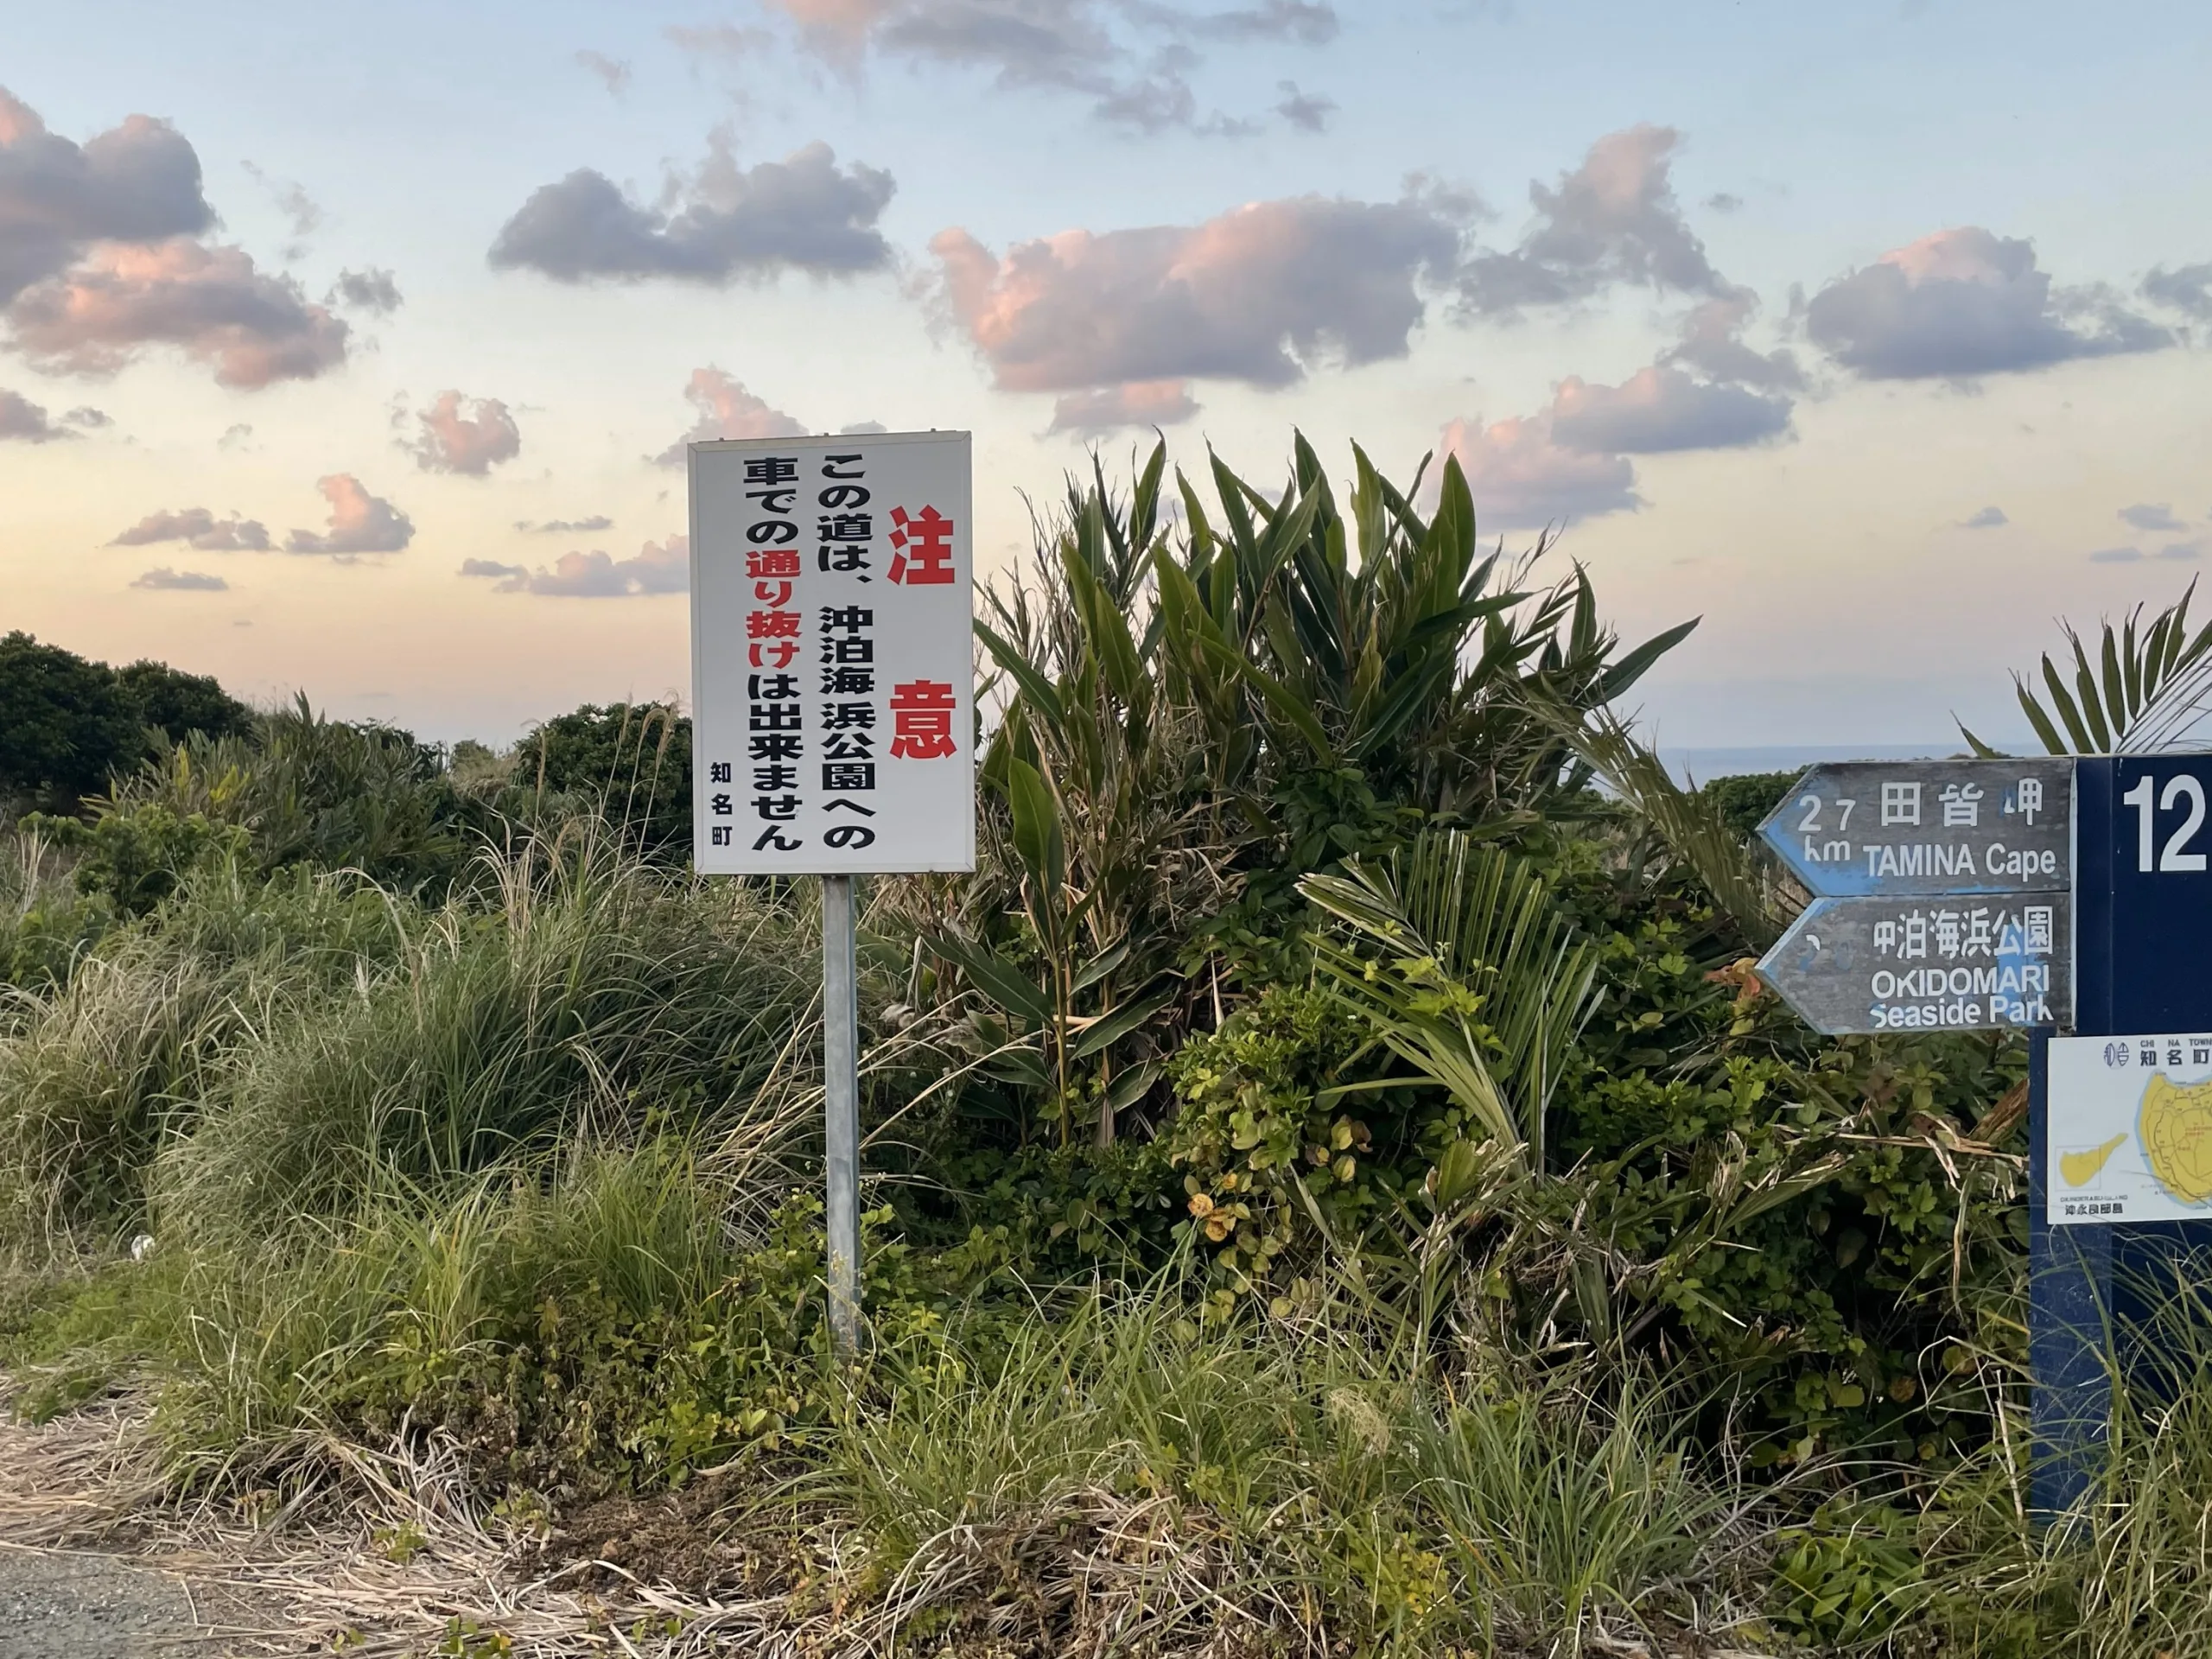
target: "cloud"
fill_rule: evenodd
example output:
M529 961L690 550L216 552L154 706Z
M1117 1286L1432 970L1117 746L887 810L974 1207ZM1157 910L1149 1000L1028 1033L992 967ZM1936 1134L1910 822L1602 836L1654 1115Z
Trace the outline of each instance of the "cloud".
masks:
M2131 545L2101 550L2090 552L2087 556L2090 562L2101 563L2117 563L2139 562L2144 557L2139 548Z
M1125 427L1166 426L1190 419L1198 410L1185 380L1168 379L1128 384L1065 395L1058 399L1049 432L1092 435Z
M2212 263L2202 263L2169 270L2163 267L2152 269L2139 289L2144 298L2180 311L2199 321L2212 321Z
M1459 227L1435 205L1413 200L1379 204L1312 196L1249 204L1195 226L1161 226L1096 233L1078 230L1018 245L1000 259L962 228L944 230L930 245L941 264L944 301L1007 391L1081 391L1104 385L1200 376L1275 388L1297 382L1317 359L1333 356L1352 365L1405 355L1410 333L1426 315L1419 280L1447 278L1459 253Z
M514 530L526 533L550 534L592 533L612 528L613 521L605 515L594 515L582 519L569 520L560 519L540 522L519 520L514 522Z
M520 438L518 426L503 401L492 398L466 399L457 389L440 392L431 407L416 414L421 434L409 448L423 470L483 477L493 465L512 459L519 454Z
M688 444L720 439L796 436L806 435L808 428L749 391L745 385L715 366L695 369L683 393L699 412L692 427L654 459L658 465L675 467L685 464Z
M1632 463L1623 454L1591 453L1555 442L1548 416L1505 420L1486 426L1457 419L1444 428L1443 452L1458 458L1468 480L1479 524L1491 529L1536 527L1640 508Z
M1529 188L1535 220L1513 251L1484 254L1469 262L1461 282L1462 300L1471 314L1510 315L1527 306L1562 303L1588 297L1615 283L1644 284L1657 289L1724 297L1734 292L1711 264L1701 241L1688 226L1672 188L1669 170L1681 135L1675 129L1643 124L1599 138L1577 168L1561 176L1555 188L1534 181Z
M362 270L341 270L324 303L341 304L381 315L389 315L401 307L404 299L391 270L372 267Z
M348 326L306 300L296 280L260 272L245 251L179 238L147 245L103 243L67 272L22 290L6 310L16 346L48 369L87 373L112 373L143 346L165 343L213 366L219 385L255 390L278 380L312 378L344 362Z
M0 302L9 302L28 287L62 272L92 244L104 241L141 243L197 233L212 226L215 217L204 195L200 162L192 145L168 123L138 114L80 145L49 133L35 111L0 88Z
M574 55L574 61L601 80L610 95L620 96L627 87L632 78L632 67L626 60L617 60L594 50L580 49Z
M2201 558L2205 543L2201 540L2184 543L2171 543L2161 549L2158 557L2166 560L2191 561Z
M639 205L596 170L579 169L535 191L499 232L488 256L494 268L529 268L561 282L665 277L721 285L798 269L817 276L845 276L887 268L893 251L875 226L896 189L891 174L861 163L840 169L830 146L817 141L780 161L740 167L724 134L716 134L707 161L689 179L671 179L667 208Z
M874 421L864 421L842 426L839 429L839 435L877 435L887 432L889 429L881 423Z
M1195 15L1184 19L1185 25L1201 37L1243 41L1291 41L1311 46L1325 45L1335 38L1340 29L1340 22L1332 5L1308 0L1262 0L1258 6Z
M15 345L48 370L104 374L118 368L143 346L168 344L213 365L222 385L254 388L280 378L309 378L344 360L346 326L307 301L292 278L262 273L245 251L195 240L215 224L194 149L169 124L137 114L80 145L50 133L34 110L0 90L0 310Z
M1808 335L1844 365L1869 378L1959 378L2036 368L2074 359L2156 349L2172 343L2171 334L2130 311L2102 289L2055 289L2050 276L2037 269L2033 245L2026 240L2002 238L1977 226L1941 231L1884 255L1873 264L1831 283L1812 299L1804 315Z
M1173 128L1224 135L1253 131L1251 124L1214 114L1202 117L1188 75L1205 61L1202 47L1325 43L1340 26L1333 6L1306 0L1264 0L1258 5L1208 11L1150 0L766 0L795 25L799 45L847 75L857 77L870 57L981 72L1003 90L1057 92L1088 99L1095 118L1109 125L1148 134Z
M207 508L195 507L173 512L165 511L152 513L112 538L110 546L142 546L172 541L183 541L198 551L269 550L272 543L264 524L236 515L219 519Z
M2185 528L2183 523L2174 516L2170 504L2137 503L2119 510L2117 516L2133 528L2145 531L2178 531Z
M129 584L131 588L158 591L220 592L228 590L231 584L222 576L189 571L178 571L167 567L158 567L146 571Z
M217 447L221 451L229 452L249 448L253 434L253 429L251 424L241 423L230 426L218 441Z
M1661 364L1680 364L1699 370L1716 381L1773 390L1802 390L1805 381L1793 353L1783 348L1762 354L1744 342L1741 336L1757 310L1757 298L1747 289L1735 289L1695 306L1684 321L1679 343L1661 355Z
M1592 454L1637 454L1745 446L1772 437L1788 429L1791 406L1788 398L1763 395L1737 385L1694 380L1678 369L1655 365L1640 371L1618 387L1592 385L1572 376L1560 385L1550 414L1550 435L1561 447Z
M577 598L614 598L682 593L689 588L689 537L679 532L659 543L646 542L635 557L616 560L602 550L564 553L550 568L529 569L482 559L466 560L459 573L465 577L498 578L495 591Z
M316 485L331 506L325 534L295 528L286 538L286 552L348 556L401 551L410 544L415 531L410 519L388 500L371 495L353 474L339 474L321 478Z
M1999 507L1993 505L1986 506L1960 522L1958 527L1972 530L2002 527L2011 523L2008 517Z
M304 238L324 224L324 212L308 194L302 183L275 178L251 161L244 161L240 165L265 191L290 221L293 238Z
M77 435L51 423L45 409L12 391L0 389L0 440L41 443L71 438Z
M1339 107L1335 100L1324 94L1303 92L1294 81L1286 79L1277 83L1283 98L1273 106L1274 112L1299 130L1318 134L1325 131L1329 120Z
M114 424L113 418L103 410L91 405L80 405L69 410L62 418L67 424L87 429L105 429Z
M1738 211L1745 205L1741 195L1724 192L1714 194L1705 198L1702 205L1711 211L1724 213L1732 213Z

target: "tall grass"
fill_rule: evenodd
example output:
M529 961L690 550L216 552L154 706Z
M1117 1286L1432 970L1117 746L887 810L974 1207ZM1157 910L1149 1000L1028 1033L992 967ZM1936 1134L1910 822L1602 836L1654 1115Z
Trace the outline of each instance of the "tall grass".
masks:
M554 841L531 837L484 860L488 906L460 895L429 911L395 907L399 942L391 967L361 973L344 992L295 1009L232 1056L194 1135L167 1147L154 1182L162 1217L196 1232L262 1228L290 1213L339 1213L361 1195L395 1183L429 1187L552 1147L563 1136L654 1122L703 1123L741 1105L791 1055L791 1038L814 993L809 954L792 947L801 921L771 896L734 887L715 893L626 856L609 833L572 829Z
M1013 1324L988 1318L964 1338L886 1359L881 1408L855 1407L823 1445L824 1490L861 1525L886 1632L962 1619L997 1640L1037 1642L1051 1651L1169 1650L1243 1642L1359 1652L1529 1651L1580 1654L1599 1637L1723 1626L1740 1614L1747 1502L1730 1478L1690 1450L1691 1408L1642 1377L1535 1372L1497 1354L1449 1377L1427 1372L1385 1333L1354 1323L1199 1328L1174 1287L1084 1292Z
M0 1236L18 1248L97 1244L103 1236L143 1224L147 1172L162 1146L195 1123L204 1100L222 1088L236 1056L290 1014L389 956L396 938L391 905L354 880L293 872L269 882L226 865L197 871L155 920L115 931L46 990L2 990L7 1015L0 1024Z

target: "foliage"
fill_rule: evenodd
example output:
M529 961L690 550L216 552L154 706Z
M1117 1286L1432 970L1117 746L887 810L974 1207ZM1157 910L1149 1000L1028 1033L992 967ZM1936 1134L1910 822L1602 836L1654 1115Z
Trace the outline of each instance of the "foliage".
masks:
M242 826L214 823L200 812L182 816L157 801L130 811L97 813L92 821L31 815L22 827L49 839L55 848L75 856L72 879L79 893L105 900L114 909L128 915L144 915L170 895L194 868L245 855L251 837Z
M588 704L534 727L517 747L510 780L541 798L549 792L575 796L637 839L646 850L678 861L689 856L692 842L692 722L668 703L616 703L603 707Z
M979 632L1008 698L981 773L1003 806L985 817L986 863L938 948L993 1017L965 1030L964 1046L1024 1095L1020 1121L1041 1115L1065 1140L1079 1114L1109 1143L1124 1113L1160 1116L1160 1059L1221 1001L1223 982L1297 973L1303 921L1296 880L1356 854L1384 852L1424 823L1465 823L1581 809L1581 777L1548 710L1592 710L1626 690L1691 625L1621 652L1580 570L1539 592L1517 588L1542 550L1512 565L1479 549L1471 501L1456 460L1446 460L1431 516L1354 449L1355 484L1343 509L1312 448L1298 438L1293 475L1272 501L1215 459L1212 504L1179 472L1180 531L1164 514L1165 444L1141 466L1125 499L1109 491L1101 466L1041 538L1037 567L1014 588L989 593Z
M194 732L213 738L251 736L257 719L254 709L226 692L213 677L192 674L149 659L142 659L115 671L118 686L134 708L141 724L157 730L172 741L181 741Z
M105 664L92 663L59 646L43 644L17 630L0 638L0 803L32 802L71 810L77 798L104 788L112 770L135 763L143 750L142 721L137 706Z
M2203 719L2212 671L2212 622L2190 633L2188 613L2196 584L2193 579L2181 598L2140 627L2143 606L2135 606L2118 628L2107 620L2095 650L2071 624L2063 624L2075 671L2070 687L2061 666L2046 653L2041 659L2042 696L2032 689L2027 677L2014 674L2016 700L2039 741L2052 755L2145 753L2177 745ZM1993 757L1996 753L1961 724L1961 732L1977 754Z
M1574 937L1542 881L1498 849L1474 846L1461 831L1426 834L1375 868L1354 860L1344 876L1310 875L1300 891L1344 926L1354 942L1324 938L1315 944L1317 967L1382 1045L1448 1096L1452 1106L1429 1131L1445 1144L1463 1139L1487 1143L1514 1166L1541 1173L1546 1168L1549 1097L1587 1013L1596 963L1593 949Z
M262 1226L291 1213L335 1213L394 1183L431 1189L581 1133L654 1122L707 1122L741 1105L789 1058L799 1015L815 994L804 953L791 947L801 919L763 893L732 887L710 899L683 878L621 855L612 830L582 822L556 839L528 838L483 866L496 908L460 893L436 908L397 911L397 949L389 965L362 966L344 992L271 1018L207 1091L196 1133L167 1148L156 1180L160 1211L203 1234Z
M173 819L244 830L252 861L264 872L301 864L316 869L353 868L382 883L441 889L459 878L486 837L499 832L500 802L464 794L445 772L437 751L394 727L335 721L316 713L303 697L263 717L252 739L193 734L179 743L157 739L154 753L136 772L118 779L108 798L95 804L96 815L126 817L158 808Z
M1726 826L1741 840L1752 841L1764 820L1786 797L1803 773L1799 770L1719 776L1707 781L1697 791L1717 810Z

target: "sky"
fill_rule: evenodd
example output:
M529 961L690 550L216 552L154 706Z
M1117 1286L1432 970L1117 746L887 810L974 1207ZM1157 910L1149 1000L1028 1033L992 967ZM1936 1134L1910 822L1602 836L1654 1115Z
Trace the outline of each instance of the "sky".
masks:
M1255 481L1280 480L1296 429L1344 473L1354 440L1402 480L1431 451L1461 460L1485 537L1520 550L1550 526L1625 636L1705 619L1636 695L1652 732L1670 747L1942 744L1960 717L1987 735L2020 733L2009 679L2075 623L2171 601L2212 554L2212 12L2201 5L1910 0L1815 8L1413 0L732 0L727 4L386 1L376 7L0 4L0 623L114 662L156 656L264 700L302 690L334 713L499 742L577 702L681 694L688 684L683 442L878 426L974 431L978 567L1004 569L1027 548L1030 513L1096 446L1116 467L1162 431L1177 463L1202 469L1209 446Z

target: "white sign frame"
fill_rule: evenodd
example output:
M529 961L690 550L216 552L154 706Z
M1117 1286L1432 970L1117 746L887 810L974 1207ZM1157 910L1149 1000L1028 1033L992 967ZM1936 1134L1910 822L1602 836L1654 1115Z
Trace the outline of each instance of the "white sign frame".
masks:
M976 862L972 439L962 430L714 441L689 445L695 867L702 874L836 875L973 871ZM779 740L770 754L752 740L772 735ZM794 461L789 479L766 462Z

